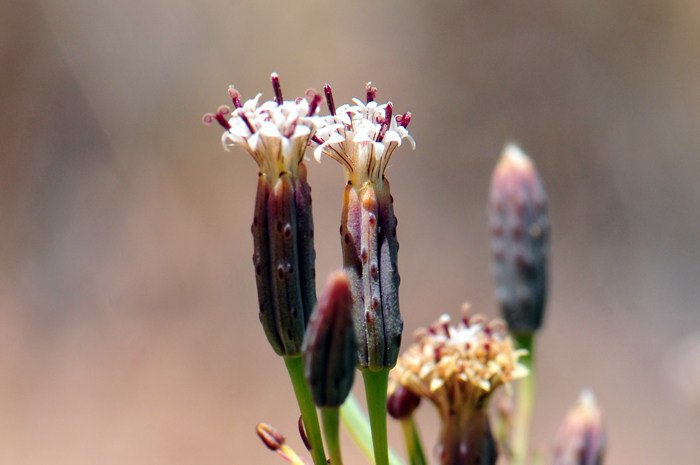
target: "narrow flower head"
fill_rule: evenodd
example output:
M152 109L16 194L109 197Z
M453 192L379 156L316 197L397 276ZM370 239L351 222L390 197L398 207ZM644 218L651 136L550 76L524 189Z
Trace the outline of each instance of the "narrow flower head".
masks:
M297 165L302 161L306 149L316 130L316 115L322 97L312 90L307 91L307 98L298 98L293 101L283 101L278 75L274 72L271 78L276 99L259 104L261 93L242 104L238 91L231 85L229 92L233 102L233 110L226 106L220 107L217 113L204 115L203 121L207 124L217 121L225 130L222 136L222 143L227 152L231 146L240 146L249 152L258 164L262 173L275 177L281 173L289 171L296 172Z
M602 465L606 446L606 437L603 425L603 414L592 391L584 390L581 394L577 402L568 412L559 430L555 443L553 465Z
M209 124L215 120L225 129L222 139L226 149L232 145L239 145L251 154L259 166L258 184L252 229L254 248L253 258L259 302L259 317L269 342L278 355L300 356L306 325L316 301L315 280L315 258L310 187L307 182L306 168L303 162L304 153L315 130L314 115L322 98L313 91L306 92L310 102L302 98L284 102L278 76L273 73L272 82L275 99L258 105L261 94L243 104L237 91L231 85L229 92L234 108L233 112L227 107L221 107L216 114L205 115L204 122Z
M546 300L550 226L547 210L547 198L543 184L531 159L516 145L510 144L505 147L493 175L489 203L492 250L497 299L511 331L517 333L531 333L541 328Z
M465 306L463 318L456 326L452 325L449 315L442 315L429 329L420 329L414 334L416 341L401 356L391 374L390 393L394 392L400 384L418 395L427 398L435 404L444 420L460 410L478 410L484 408L493 392L502 385L509 387L510 382L528 375L528 369L517 361L528 352L523 350L515 350L511 338L505 334L505 323L499 319L490 321L483 315L468 316L468 307Z
M330 85L326 84L324 88L330 115L323 118L313 141L320 143L313 153L319 162L323 153L341 163L345 168L347 180L357 187L369 181L374 182L380 181L392 154L397 147L401 145L403 139L408 139L414 149L415 142L408 132L407 127L412 114L394 115L393 103L378 104L375 100L376 89L367 83L367 104L358 99L353 99L354 105L345 104L336 109Z

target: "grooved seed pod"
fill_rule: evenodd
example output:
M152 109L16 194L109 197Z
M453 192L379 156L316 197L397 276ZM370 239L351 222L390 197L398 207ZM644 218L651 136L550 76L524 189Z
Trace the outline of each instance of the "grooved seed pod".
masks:
M511 331L515 333L533 333L541 327L546 302L550 225L547 209L547 198L543 184L531 159L516 145L510 144L505 147L493 175L489 203L489 209L494 276L496 281L496 297Z
M347 184L344 195L340 229L344 268L348 276L354 300L353 317L358 345L359 368L376 371L395 366L399 351L403 324L400 313L398 297L399 277L397 263L398 243L396 237L396 223L388 181L384 177L384 171L393 152L405 137L415 145L406 128L410 120L410 113L393 117L393 103L378 105L374 100L376 89L367 84L367 105L354 98L355 106L344 105L336 109L329 84L324 87L330 114L318 129L314 141L320 144L314 152L317 159L326 154L343 165Z
M353 299L348 279L344 271L331 274L312 315L306 334L303 348L305 373L315 404L320 407L339 407L346 399L352 387L357 362L355 337L352 318Z

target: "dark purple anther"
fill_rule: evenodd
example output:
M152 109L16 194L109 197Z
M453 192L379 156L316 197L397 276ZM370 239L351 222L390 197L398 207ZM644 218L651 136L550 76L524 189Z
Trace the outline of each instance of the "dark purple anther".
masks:
M407 112L400 116L397 116L397 121L400 127L401 126L407 129L407 127L411 120L411 113Z
M324 91L329 111L331 115L335 116L336 114L336 108L334 102L332 91L330 84L326 83L324 86Z
M240 115L241 118L244 122L252 134L253 134L256 132L250 121L246 115L244 114L246 113L241 112Z
M275 100L279 106L283 103L281 88L279 80L277 73L272 73L271 77L271 81L273 86L273 88L275 95Z
M390 126L391 121L393 114L393 104L390 102L388 102L385 111L385 116L381 124L382 125L377 138L377 142L381 142L383 139Z
M313 116L318 108L322 100L322 96L312 89L308 89L306 93L307 98L311 99L309 106L308 116Z
M371 81L366 83L366 97L367 103L374 101L377 93L377 88L372 86L372 85Z
M235 109L236 108L242 108L242 106L239 92L235 89L233 85L232 84L229 88L228 92L232 100Z

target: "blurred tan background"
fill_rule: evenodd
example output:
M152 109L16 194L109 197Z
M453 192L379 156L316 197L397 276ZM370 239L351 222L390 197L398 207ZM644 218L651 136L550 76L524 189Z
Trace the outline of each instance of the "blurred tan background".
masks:
M491 170L505 141L515 140L535 158L550 194L554 241L550 302L539 353L541 375L534 436L536 445L548 450L560 419L583 387L593 388L606 409L610 441L607 464L700 464L700 410L681 395L676 383L690 367L676 344L700 329L700 3L690 0L493 1L267 2L160 0L3 0L0 7L0 464L281 464L254 436L255 423L266 420L286 432L297 449L296 408L283 365L268 346L257 320L250 226L257 166L241 149L226 154L220 144L220 129L202 126L200 116L228 102L227 85L234 83L248 99L261 90L270 99L269 73L278 71L287 99L332 82L338 103L363 94L365 81L373 80L381 101L392 100L398 112L412 111L416 152L402 146L388 171L400 223L402 298L407 334L446 311L458 316L460 304L468 298L477 310L496 316L490 270L485 205ZM342 169L329 159L320 164L308 163L315 208L319 284L340 262L338 231ZM426 443L434 443L437 421L430 405L420 410ZM347 442L348 463L365 463ZM391 427L395 446L402 449L396 426Z

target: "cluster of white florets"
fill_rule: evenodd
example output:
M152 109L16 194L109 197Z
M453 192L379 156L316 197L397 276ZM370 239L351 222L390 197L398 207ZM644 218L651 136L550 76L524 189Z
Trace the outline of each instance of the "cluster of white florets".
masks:
M214 114L206 114L203 121L208 124L215 120L224 127L222 142L226 150L235 145L241 146L251 154L264 172L270 169L279 171L292 169L303 160L307 147L317 143L314 155L319 162L324 153L345 166L347 176L353 183L380 180L394 150L407 138L414 149L415 142L406 129L411 117L410 113L394 116L392 103L379 104L373 100L377 90L368 84L368 100L366 104L358 99L353 99L354 105L345 104L335 109L330 86L325 86L326 95L330 116L318 116L321 96L312 91L307 92L307 98L299 98L294 101L282 101L278 77L273 73L272 80L276 98L258 105L261 94L241 104L239 93L232 87L228 90L234 102L234 111L224 105Z
M465 308L465 315L457 326L452 325L449 315L442 315L430 328L418 330L414 335L416 340L399 359L397 365L391 373L390 392L400 384L419 396L428 397L445 416L461 408L482 408L493 391L502 385L509 387L510 382L528 375L528 369L517 361L528 352L524 350L515 350L511 338L507 335L505 323L500 319L489 321L484 315L475 315L470 318Z
M393 152L401 144L403 139L407 139L415 150L415 143L405 126L409 121L398 122L398 118L407 119L406 115L394 117L392 103L380 104L372 100L365 104L358 99L353 99L354 105L345 104L337 108L335 113L322 118L322 124L317 128L316 136L320 143L313 153L319 162L323 153L341 163L345 168L350 180L354 182L376 181L381 178Z

